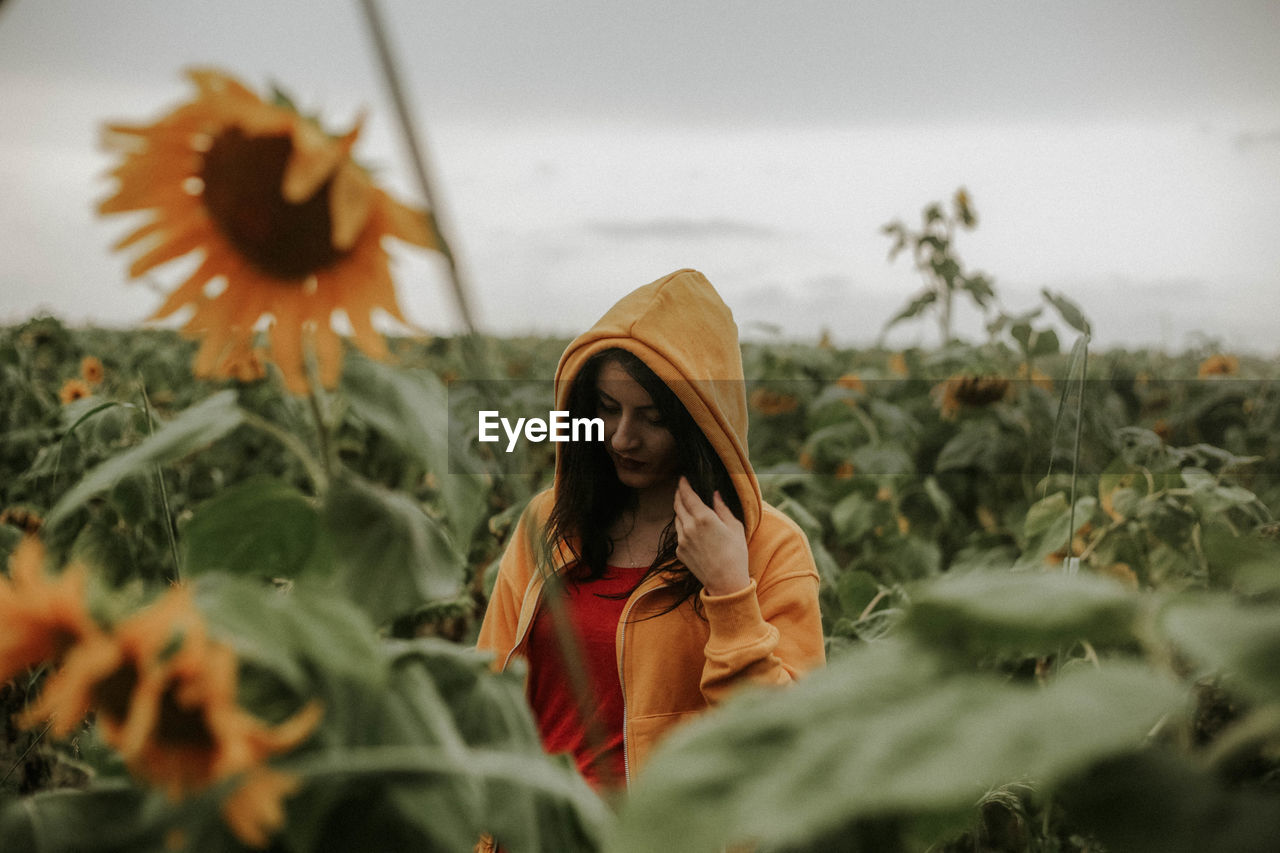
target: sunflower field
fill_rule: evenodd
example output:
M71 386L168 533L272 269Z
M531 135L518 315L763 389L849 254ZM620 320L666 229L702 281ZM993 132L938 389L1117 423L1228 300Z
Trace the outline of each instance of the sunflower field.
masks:
M920 231L894 222L885 234L915 259L927 286L889 325L935 316L947 341L952 300L971 299L989 315L986 340L904 351L770 340L744 343L752 457L766 498L802 525L818 561L829 665L787 691L748 690L672 735L624 798L601 800L563 758L543 754L517 672L497 674L472 647L503 544L529 498L550 482L553 445L524 444L511 454L474 441L477 409L545 413L562 339L384 337L370 321L375 308L399 318L385 238L448 256L448 243L429 213L391 199L350 158L359 127L331 136L281 98L264 100L226 74L197 70L193 100L147 125L111 124L108 142L120 157L103 215L142 215L120 243L135 278L192 253L201 259L158 308L156 319L186 309L183 329L81 330L38 316L0 333L0 709L0 851L468 850L487 832L510 851L1094 851L1266 851L1280 838L1280 407L1274 363L1220 352L1090 352L1088 319L1067 296L1046 291L1038 309L1001 314L990 279L967 273L954 251L958 232L977 225L968 193L926 208Z

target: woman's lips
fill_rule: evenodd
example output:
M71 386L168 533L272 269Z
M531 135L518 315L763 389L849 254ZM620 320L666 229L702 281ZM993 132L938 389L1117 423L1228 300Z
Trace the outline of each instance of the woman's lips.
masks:
M645 467L644 462L623 456L614 457L617 465L620 470L631 471L638 471Z

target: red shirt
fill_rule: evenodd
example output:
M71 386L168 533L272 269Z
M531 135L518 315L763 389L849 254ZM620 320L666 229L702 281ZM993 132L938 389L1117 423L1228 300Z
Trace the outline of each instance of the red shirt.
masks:
M574 628L588 685L587 714L585 720L557 637L551 602L543 601L532 625L527 648L528 670L528 696L546 752L571 754L584 778L594 787L622 787L624 780L623 725L624 707L616 654L616 630L629 593L644 575L647 567L609 567L602 578L584 583L564 582L565 607ZM549 586L546 595L556 594Z

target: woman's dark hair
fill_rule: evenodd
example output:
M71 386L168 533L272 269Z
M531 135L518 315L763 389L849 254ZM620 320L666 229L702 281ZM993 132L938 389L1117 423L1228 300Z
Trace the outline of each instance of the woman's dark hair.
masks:
M576 561L567 577L579 582L603 577L614 547L608 532L620 516L634 505L635 494L618 479L613 463L602 442L567 442L560 447L560 468L555 501L545 529L545 544L549 549L562 540L572 549ZM664 425L673 435L679 473L685 476L699 497L710 506L716 490L739 520L743 518L741 503L726 467L675 393L637 356L623 349L608 349L590 358L574 379L569 394L570 418L597 417L599 398L597 379L604 364L617 363L650 395ZM640 582L659 572L675 572L677 599L671 610L692 597L695 603L703 584L676 558L677 538L673 520L663 531L658 553Z

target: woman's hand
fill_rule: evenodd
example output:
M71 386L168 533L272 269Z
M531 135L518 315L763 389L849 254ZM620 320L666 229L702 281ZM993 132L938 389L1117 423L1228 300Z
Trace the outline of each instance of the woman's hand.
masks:
M681 477L674 498L675 524L678 540L677 555L683 563L702 583L707 594L715 596L731 594L747 587L750 582L748 571L748 553L744 528L717 491L713 497L713 507L708 507L695 492L685 477Z

